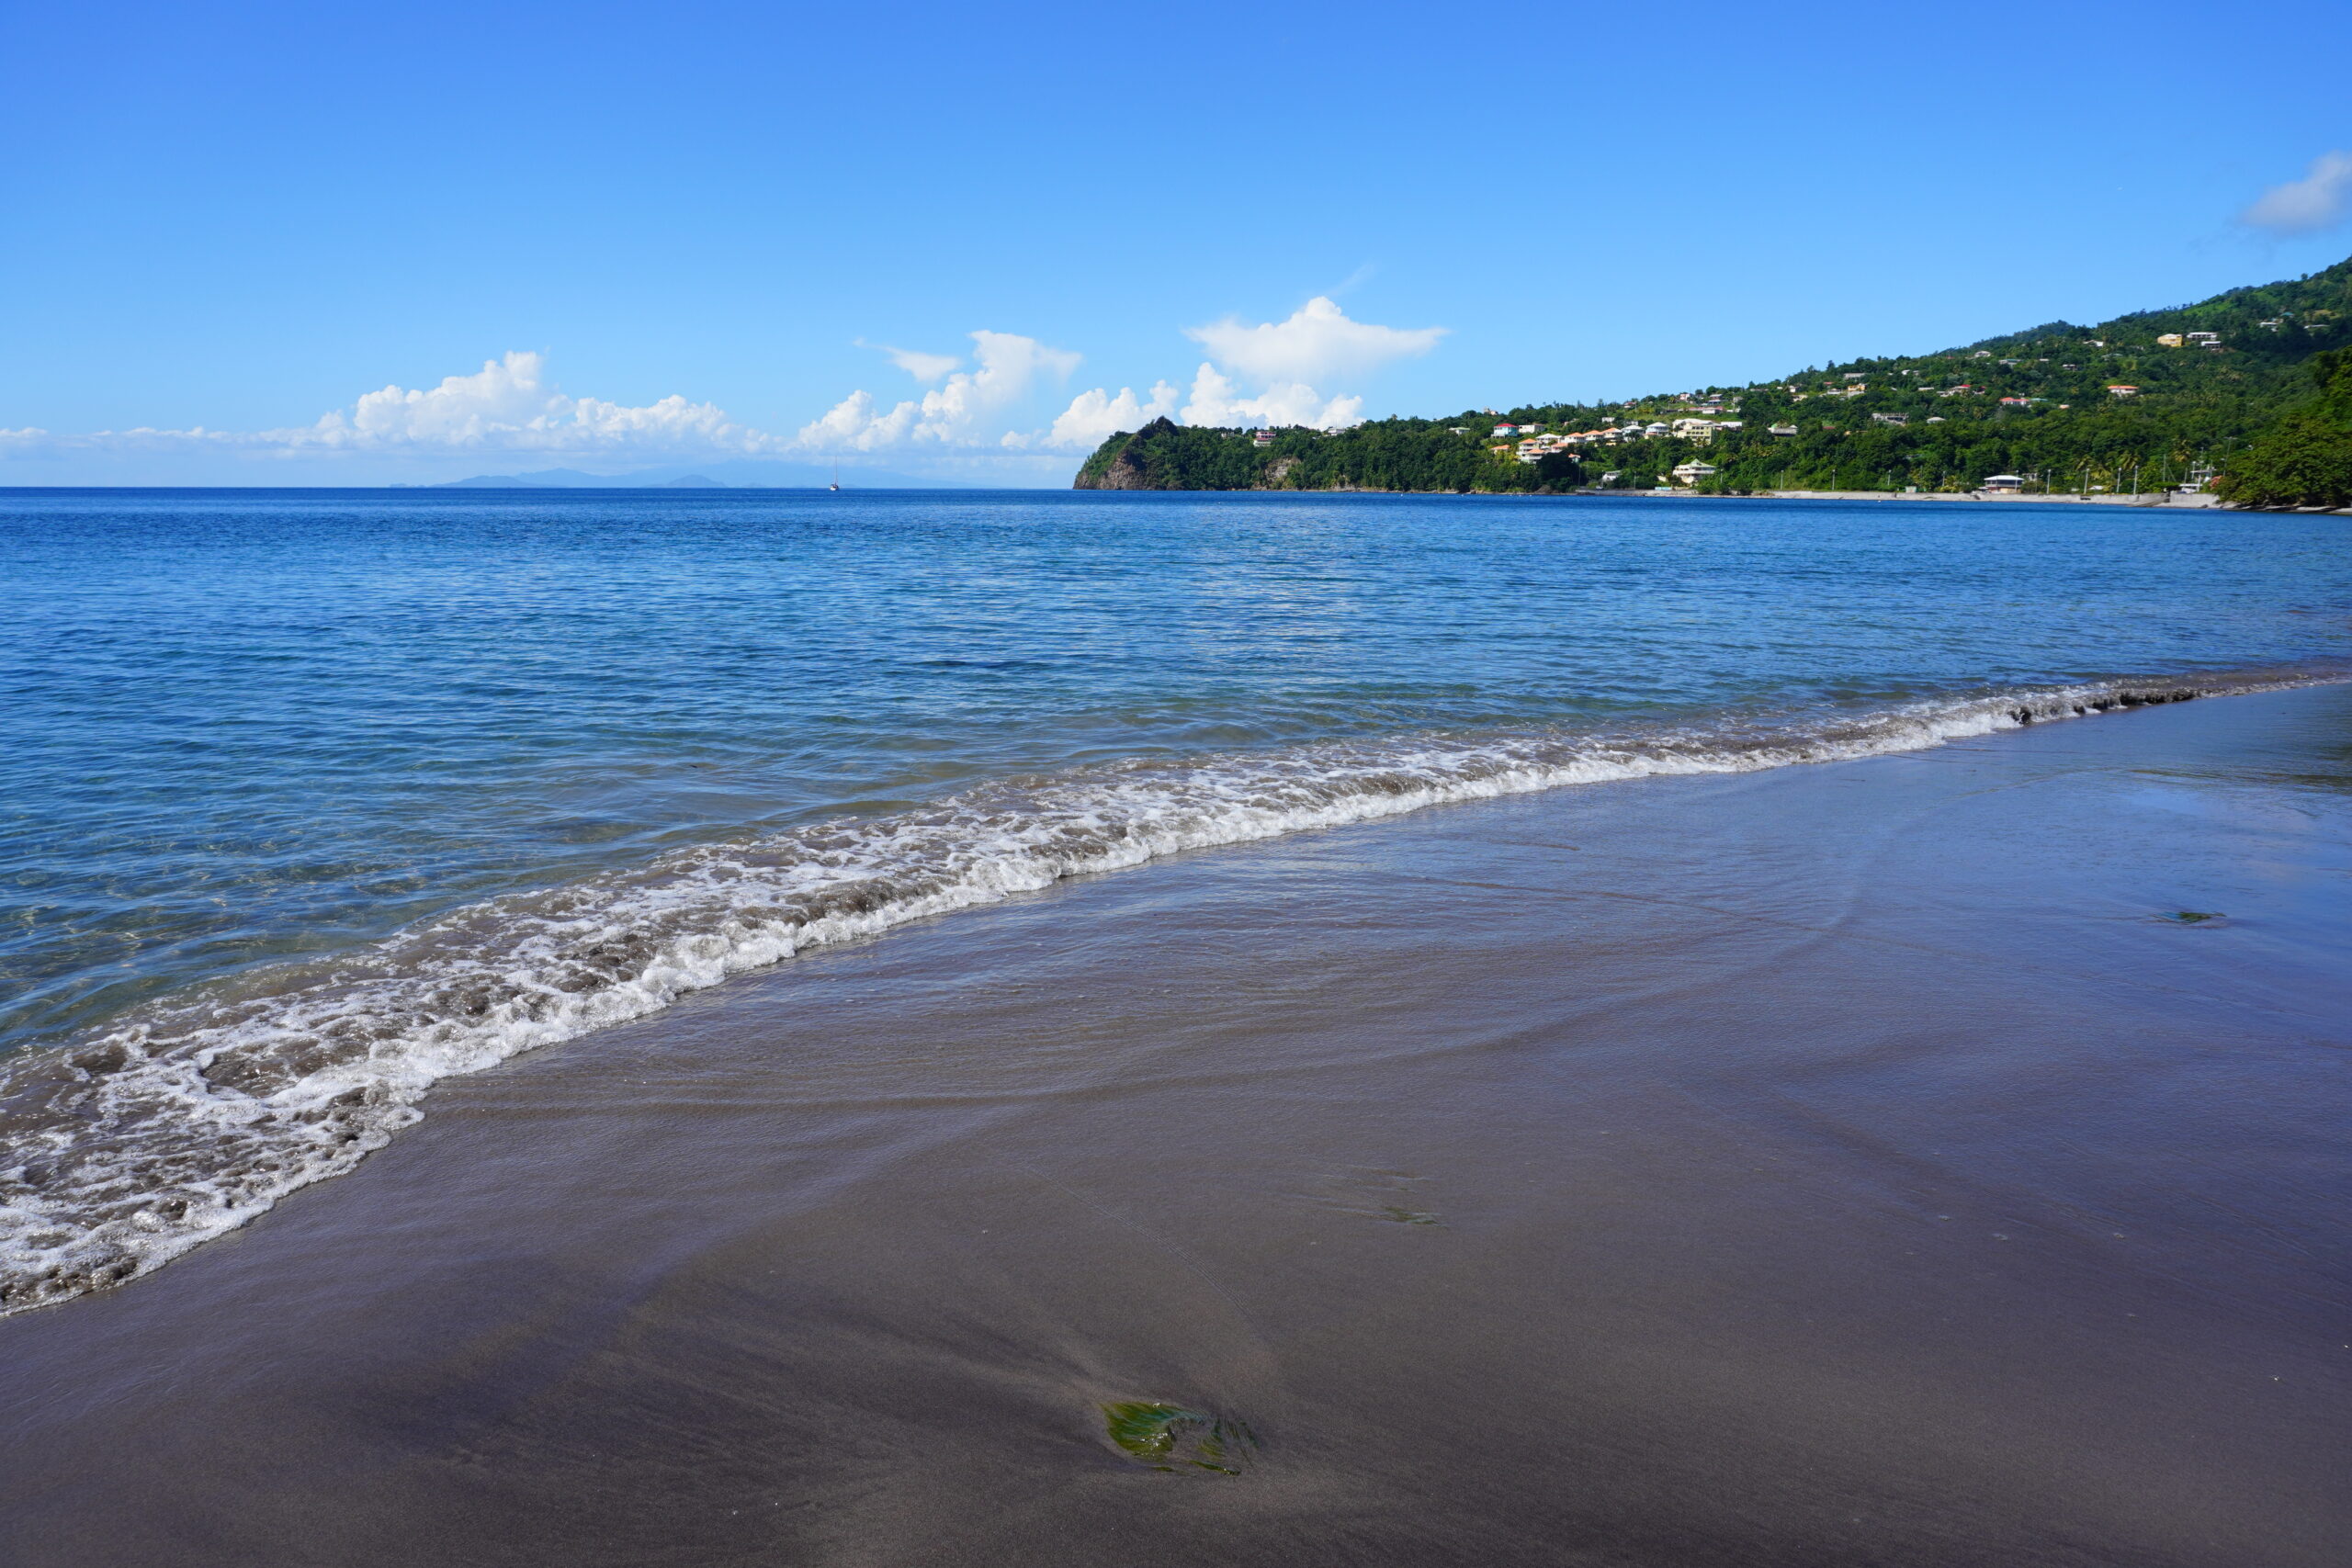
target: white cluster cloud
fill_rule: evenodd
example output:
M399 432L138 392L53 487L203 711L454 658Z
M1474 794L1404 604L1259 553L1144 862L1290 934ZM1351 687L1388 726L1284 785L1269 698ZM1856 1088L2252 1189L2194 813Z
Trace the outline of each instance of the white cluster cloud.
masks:
M673 395L640 408L561 394L545 382L543 355L518 351L487 363L473 376L451 376L431 389L405 389L394 385L361 396L349 412L331 412L308 430L259 433L281 445L374 449L410 447L553 451L713 451L756 453L775 446L775 437L731 423L718 407Z
M2352 214L2352 152L2335 151L2317 157L2303 178L2271 187L2240 215L2241 222L2285 235L2313 233L2336 226Z
M977 371L956 370L956 358L883 346L882 351L917 380L947 379L933 392L888 406L861 389L798 433L798 445L810 451L865 452L924 446L1067 451L1090 449L1116 431L1136 429L1158 417L1177 417L1193 425L1297 425L1330 429L1360 423L1364 400L1356 395L1323 395L1315 383L1369 374L1395 361L1429 353L1444 335L1445 328L1401 329L1351 320L1330 298L1317 296L1283 321L1246 325L1233 317L1185 333L1208 351L1187 390L1163 380L1140 394L1132 388L1081 390L1043 430L1019 430L1012 418L1045 375L1068 376L1080 357L1011 333L975 333Z
M1154 420L1174 414L1182 391L1162 380L1152 388L1148 400L1140 400L1131 389L1124 388L1114 397L1099 388L1078 394L1066 411L1055 419L1043 444L1062 448L1091 448L1119 430L1133 431Z
M1187 331L1186 335L1205 346L1214 362L1266 384L1297 384L1336 377L1366 375L1394 361L1429 353L1446 333L1442 328L1407 330L1352 321L1333 299L1318 295L1283 321L1245 325L1234 318Z
M1204 363L1196 373L1190 399L1181 413L1186 424L1216 426L1299 426L1337 430L1361 422L1363 399L1351 396L1323 399L1311 385L1295 382L1269 386L1254 396L1240 396L1231 379L1218 371L1213 364Z
M1034 405L1042 393L1072 375L1081 356L1017 333L973 332L970 369L960 356L875 344L927 391L888 405L861 389L789 436L736 423L718 406L673 395L639 406L563 393L550 382L542 355L517 350L428 388L383 387L303 426L254 431L144 428L61 436L38 429L0 430L0 456L90 457L203 452L285 458L364 455L400 460L535 454L643 461L914 452L956 460L1087 451L1113 434L1170 416L1195 425L1295 425L1333 429L1361 422L1363 399L1317 390L1335 378L1359 376L1435 347L1444 329L1404 330L1351 320L1332 299L1317 296L1284 321L1247 325L1232 318L1186 333L1208 352L1187 389L1159 379L1144 391L1096 388L1080 392L1056 415Z
M0 432L0 447L31 450L234 450L286 456L345 453L418 456L506 453L600 455L636 458L758 456L783 450L788 444L775 435L732 423L718 407L673 395L641 407L562 394L546 380L544 357L515 350L470 375L448 377L431 389L404 389L393 384L360 396L349 409L331 411L311 425L245 432L143 427L60 437L37 430Z
M1312 383L1372 373L1397 360L1427 354L1443 337L1445 328L1401 329L1351 320L1330 298L1317 296L1282 321L1246 324L1233 318L1185 332L1210 353L1210 359L1199 366L1179 416L1187 424L1216 426L1299 426L1335 430L1362 422L1363 399L1351 395L1323 396ZM1137 404L1129 391L1109 400L1100 391L1081 394L1054 430L1058 445L1094 446L1115 430L1131 428L1170 411L1177 392L1161 383L1149 404Z
M1080 364L1080 355L1046 346L1034 338L983 330L971 333L978 370L949 373L944 384L917 400L901 400L886 411L869 392L858 389L799 432L797 444L812 450L867 452L904 445L1024 446L1033 444L1031 435L1001 427L1028 397L1041 376L1066 378ZM925 379L924 371L960 363L946 356L886 349L902 368Z

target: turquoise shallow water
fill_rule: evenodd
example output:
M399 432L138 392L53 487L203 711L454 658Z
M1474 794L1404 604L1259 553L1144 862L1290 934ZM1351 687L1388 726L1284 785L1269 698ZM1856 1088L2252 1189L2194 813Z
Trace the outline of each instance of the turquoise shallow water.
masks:
M1880 702L1983 686L2335 660L2351 652L2352 553L2342 519L2088 509L1771 503L1540 502L1461 498L935 494L487 495L246 492L0 493L0 573L10 584L0 670L9 728L0 859L0 1044L73 1032L157 991L257 960L360 942L454 904L636 862L668 846L836 813L888 813L975 781L1126 756L1164 756L1411 731L1697 716L1762 705Z
M0 1168L23 1268L74 1285L89 1257L126 1257L112 1226L208 1235L389 1137L432 1079L596 1027L800 947L1170 852L1474 795L1651 771L1761 765L1933 739L2099 682L2203 683L2332 671L2352 660L2352 560L2344 518L2020 505L1080 493L0 491L0 687L11 741L0 758L0 1045L17 1050L6 1136L36 1156Z

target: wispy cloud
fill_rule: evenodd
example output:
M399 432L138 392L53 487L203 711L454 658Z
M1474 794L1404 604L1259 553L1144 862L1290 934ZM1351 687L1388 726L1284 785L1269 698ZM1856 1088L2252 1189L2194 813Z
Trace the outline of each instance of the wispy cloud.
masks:
M874 348L884 354L900 369L922 384L936 381L960 367L963 362L959 356L903 349L886 344L868 344L860 338L857 346Z
M2336 226L2352 214L2352 152L2329 152L2315 159L2303 178L2272 186L2240 214L2240 222L2283 235L2299 235L2318 232Z

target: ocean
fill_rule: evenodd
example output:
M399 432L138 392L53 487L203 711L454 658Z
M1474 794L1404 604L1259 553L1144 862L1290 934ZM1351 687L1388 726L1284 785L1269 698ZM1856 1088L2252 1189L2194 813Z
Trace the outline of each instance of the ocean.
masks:
M8 737L0 762L0 1307L38 1308L141 1274L358 1162L432 1111L434 1084L655 1013L728 977L902 926L1173 855L1465 801L1655 774L1737 773L1901 751L2173 699L2332 681L2352 667L2352 562L2342 517L2096 507L1283 494L21 491L0 492L0 674Z

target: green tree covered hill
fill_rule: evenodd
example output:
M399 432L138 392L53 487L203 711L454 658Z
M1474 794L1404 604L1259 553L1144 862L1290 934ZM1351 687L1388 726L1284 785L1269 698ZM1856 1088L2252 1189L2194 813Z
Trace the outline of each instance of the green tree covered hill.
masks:
M2194 305L2136 313L2088 327L2058 321L1936 354L1853 360L1744 387L1713 387L1599 406L1555 403L1429 419L1382 419L1335 433L1284 429L1261 447L1248 430L1183 427L1165 419L1106 441L1080 469L1078 488L1557 491L1581 488L1643 489L1680 482L1696 491L1743 494L1770 490L1971 491L1993 475L2019 475L2029 491L2154 490L2221 471L2225 497L2250 505L2352 503L2352 356L2320 357L2352 344L2352 260L2302 278L2231 291ZM1713 428L1596 441L1531 461L1492 433L1498 421L1568 434L1705 418ZM2312 365L2333 366L2314 392Z
M2352 348L2338 348L2316 355L2308 366L2317 390L2309 400L2291 406L2243 452L2232 455L2218 488L2223 499L2234 504L2274 507L2352 505Z

